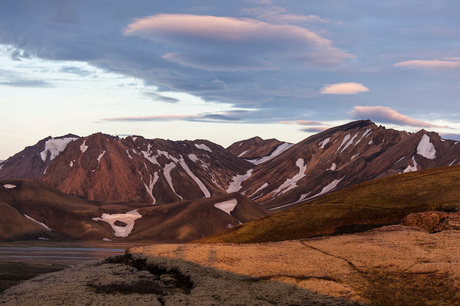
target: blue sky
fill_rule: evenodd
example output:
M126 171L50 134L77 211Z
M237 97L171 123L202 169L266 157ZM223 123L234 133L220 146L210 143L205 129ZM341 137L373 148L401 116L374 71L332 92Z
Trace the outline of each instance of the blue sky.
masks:
M0 159L4 159L48 135L57 136L69 133L85 136L99 131L114 135L141 135L148 138L183 139L205 138L225 146L235 141L255 136L296 142L329 127L358 119L371 119L390 128L412 131L423 129L436 131L448 138L460 139L460 117L458 102L460 89L460 1L421 1L412 0L384 1L309 1L287 0L198 1L67 1L0 1Z

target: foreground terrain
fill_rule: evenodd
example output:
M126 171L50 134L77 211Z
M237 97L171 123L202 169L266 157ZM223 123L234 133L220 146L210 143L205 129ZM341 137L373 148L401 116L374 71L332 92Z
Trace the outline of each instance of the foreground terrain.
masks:
M0 298L0 303L21 304L37 303L42 305L63 304L114 304L184 305L271 305L347 305L354 303L389 305L459 305L460 297L460 246L453 241L460 241L460 230L448 230L432 234L418 228L396 225L372 230L364 233L270 243L238 245L234 244L167 244L130 248L125 255L94 264L87 264L68 270L44 275L7 290Z

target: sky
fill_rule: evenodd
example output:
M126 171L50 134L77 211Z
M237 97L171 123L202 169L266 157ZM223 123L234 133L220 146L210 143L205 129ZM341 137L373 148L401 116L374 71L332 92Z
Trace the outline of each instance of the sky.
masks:
M82 136L100 132L123 137L130 135L177 140L188 139L207 139L226 147L236 141L258 136L296 143L327 128L359 119L370 119L389 128L414 132L423 129L440 133L445 138L460 139L460 113L458 104L460 93L460 0L417 1L413 0L384 1L344 0L250 0L218 1L214 0L116 1L17 0L0 2L0 161L49 136L59 136L71 133Z

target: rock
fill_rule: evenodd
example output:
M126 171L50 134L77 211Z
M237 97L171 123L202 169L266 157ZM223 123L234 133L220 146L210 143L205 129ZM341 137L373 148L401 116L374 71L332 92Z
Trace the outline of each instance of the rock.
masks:
M440 232L446 230L460 230L460 212L450 212L430 211L427 212L413 213L406 216L403 222L404 226L414 226L432 233Z

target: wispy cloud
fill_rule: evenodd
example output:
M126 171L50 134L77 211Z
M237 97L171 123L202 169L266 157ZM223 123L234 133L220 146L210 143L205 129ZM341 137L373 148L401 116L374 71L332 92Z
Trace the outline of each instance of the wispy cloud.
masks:
M24 79L15 79L17 80L5 81L0 81L0 85L14 87L20 87L41 88L45 88L54 87L54 85L48 82L42 80Z
M348 95L357 94L361 92L368 92L369 90L368 88L363 85L359 83L351 82L347 82L345 83L341 83L326 85L322 88L320 93L323 94L329 94Z
M328 127L311 127L302 129L301 130L305 132L316 133L324 131L328 129Z
M412 69L460 69L460 58L444 58L446 59L426 60L413 60L405 61L394 64L395 67L405 68Z
M328 20L315 15L306 15L294 14L288 13L286 9L281 7L257 7L253 8L243 9L242 12L249 15L254 16L259 19L273 23L296 23L300 22L317 23L323 23L328 22Z
M137 122L160 121L186 121L209 122L233 122L240 121L241 119L232 115L234 114L230 112L231 113L210 113L195 115L162 115L140 116L119 117L109 118L105 118L101 121L122 122Z
M168 97L155 92L144 92L143 94L148 97L153 99L154 100L169 103L176 103L180 102L180 100L172 97Z
M378 106L355 106L350 113L354 119L370 119L374 121L399 125L406 126L410 126L426 128L431 128L435 127L439 128L440 126L409 117L399 113L393 109L388 107Z
M273 24L254 19L243 18L175 14L161 14L137 19L125 28L125 35L133 35L159 43L175 46L177 50L163 55L164 59L186 66L208 70L229 70L272 69L277 61L297 59L314 65L334 65L341 64L352 55L335 47L331 41L303 27L284 24Z

